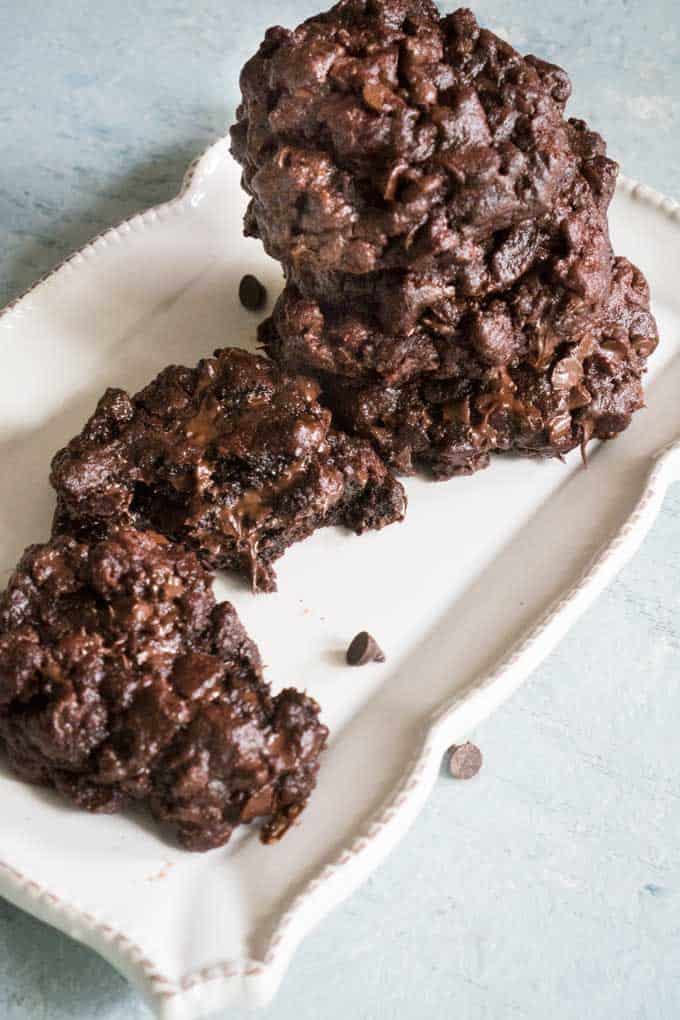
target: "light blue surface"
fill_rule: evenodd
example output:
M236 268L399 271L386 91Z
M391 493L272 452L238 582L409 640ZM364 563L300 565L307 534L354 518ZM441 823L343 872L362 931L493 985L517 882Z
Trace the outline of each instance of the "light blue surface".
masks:
M680 716L680 492L675 489L639 555L522 691L472 736L486 754L481 776L466 785L442 778L414 829L377 875L303 944L272 1007L261 1014L262 1020L421 1020L529 1018L533 1020L676 1020L680 1013L680 785L677 744ZM93 234L136 210L174 195L188 161L223 131L234 109L238 69L270 22L293 24L314 11L321 0L35 0L0 0L0 238L0 303L12 297ZM559 62L571 72L575 88L570 110L603 132L627 173L680 198L680 8L676 0L578 0L557 4L535 0L483 0L475 8L480 20L506 35L520 48ZM0 901L0 1020L141 1020L149 1014L121 978L95 955Z

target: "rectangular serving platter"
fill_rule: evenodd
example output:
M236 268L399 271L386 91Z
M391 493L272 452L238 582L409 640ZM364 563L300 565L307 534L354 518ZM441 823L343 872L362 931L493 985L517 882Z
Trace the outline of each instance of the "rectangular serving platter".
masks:
M0 894L98 950L133 981L159 1018L194 1020L224 1005L258 1005L271 999L298 941L371 873L413 822L434 781L442 753L514 692L636 549L657 513L668 484L680 476L680 376L679 213L676 204L623 179L611 211L613 246L641 266L650 282L663 342L649 364L646 408L619 440L593 448L586 471L577 452L563 463L497 458L484 473L439 484L418 477L406 481L410 509L404 523L363 537L331 528L291 549L278 564L279 593L254 597L240 580L219 575L216 594L232 601L262 652L272 687L302 686L319 701L332 734L315 793L298 826L275 848L261 846L255 828L245 829L224 849L198 856L181 851L141 813L95 818L68 809L50 793L20 784L0 762L3 820L0 829ZM116 227L79 252L0 316L3 368L0 380L0 568L5 579L26 544L47 538L54 501L47 477L52 453L78 431L108 384L136 390L169 362L190 364L223 345L253 346L257 319L237 302L238 282L245 271L257 273L273 298L282 284L279 267L240 234L244 202L226 140L218 141L192 168L179 198ZM368 628L385 648L388 662L350 671L343 662L348 639Z

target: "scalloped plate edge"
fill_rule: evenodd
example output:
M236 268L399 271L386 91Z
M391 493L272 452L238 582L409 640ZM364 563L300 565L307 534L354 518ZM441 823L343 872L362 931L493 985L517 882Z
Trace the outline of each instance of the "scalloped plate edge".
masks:
M548 655L638 549L656 519L669 485L680 478L680 440L661 450L651 464L635 508L614 535L607 541L575 584L555 602L491 672L469 683L431 717L419 750L405 768L401 781L354 840L297 895L274 931L263 960L229 960L174 980L161 973L135 942L94 915L58 897L0 859L0 894L12 903L94 949L130 980L161 1020L191 1020L232 1004L263 1005L272 998L300 941L331 910L350 895L386 857L415 820L436 779L442 754L451 743L482 721L511 696ZM152 226L157 220L187 211L228 142L221 138L190 164L176 198L137 214L100 234L45 275L0 312L0 327L30 307L30 297L60 274L72 272L107 248L110 241L124 244L126 236ZM630 178L621 176L616 187L634 201L646 204L680 225L680 203Z

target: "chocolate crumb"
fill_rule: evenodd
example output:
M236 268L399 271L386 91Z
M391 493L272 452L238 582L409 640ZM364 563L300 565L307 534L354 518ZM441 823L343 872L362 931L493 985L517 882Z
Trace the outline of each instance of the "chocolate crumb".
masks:
M371 662L385 662L385 656L382 650L373 637L367 631L362 631L355 636L349 646L346 653L346 660L349 665L356 666L362 666Z
M479 771L483 762L483 756L478 747L470 742L459 746L453 745L449 750L448 768L452 778L466 780L474 777Z
M246 274L242 279L239 286L239 298L243 307L250 311L257 311L263 308L266 303L267 297L267 292L265 287L253 274Z

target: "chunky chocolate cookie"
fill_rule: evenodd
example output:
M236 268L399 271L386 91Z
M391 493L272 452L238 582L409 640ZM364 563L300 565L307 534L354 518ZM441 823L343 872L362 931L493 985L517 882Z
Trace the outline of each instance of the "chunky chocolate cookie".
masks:
M200 851L225 844L237 825L259 817L267 820L261 834L265 842L281 834L303 808L313 788L327 733L314 700L291 688L274 698L262 676L260 657L229 603L216 604L210 578L193 553L151 532L119 530L105 540L85 544L64 535L27 549L0 600L0 741L14 770L25 780L51 786L79 808L111 813L136 800L146 801L157 818L174 826L185 847Z
M616 175L617 166L607 159L604 141L581 121L571 121L567 127L577 158L573 172L549 213L536 220L528 220L503 233L495 245L480 247L478 261L469 261L464 274L456 265L425 271L384 270L361 275L296 268L289 269L288 282L262 335L268 350L285 364L355 376L372 370L394 382L419 372L435 370L445 352L458 345L461 327L486 319L489 308L495 321L501 304L514 340L492 355L492 360L508 362L533 343L553 345L557 337L566 340L575 335L603 302L610 286L613 261L606 215ZM474 328L483 348L488 325ZM530 291L541 296L529 306L522 296Z
M250 576L254 589L269 591L275 588L274 560L290 545L326 525L343 523L360 532L402 519L405 503L403 490L365 440L352 439L331 427L331 413L317 402L318 384L310 379L287 375L270 361L238 349L225 349L191 369L172 365L133 398L120 390L108 390L80 435L54 457L51 479L59 498L53 531L81 535L104 534L111 525L129 524L151 528L196 550L208 565L241 570Z
M540 456L561 456L592 438L611 439L628 426L633 413L644 405L641 382L646 359L658 343L657 327L649 309L648 287L642 274L623 257L614 260L611 286L602 310L583 326L580 338L554 342L495 365L472 352L470 338L460 345L450 372L421 373L398 385L387 384L373 375L360 380L322 373L324 396L340 425L370 439L385 459L402 472L409 473L418 465L426 466L438 478L470 473L488 464L490 451L504 451ZM502 305L496 325L490 312L486 319L486 344L493 350L501 349L509 331ZM533 296L530 292L523 299L530 304Z
M476 379L491 366L511 366L526 358L548 360L560 344L577 341L593 327L611 286L613 261L605 214L599 211L588 186L581 177L571 187L567 201L559 203L548 222L524 224L511 233L494 255L495 283L485 282L481 297L463 290L442 270L423 273L388 271L357 276L330 274L324 280L321 296L314 296L314 286L299 274L293 276L278 300L271 318L261 326L260 336L267 352L290 370L327 373L358 379L373 373L393 385L427 373L440 378L463 375Z
M592 437L609 438L625 428L642 401L640 379L658 338L642 274L612 253L606 216L619 168L607 157L605 142L582 121L563 116L571 85L564 71L533 56L523 58L462 9L440 19L433 3L402 0L344 0L292 32L273 28L242 74L243 101L233 133L233 151L244 167L244 186L252 197L245 225L283 265L287 284L259 338L268 354L288 370L313 375L322 383L321 401L332 409L340 427L370 439L379 452L403 472L424 464L439 478L485 466L493 449L557 457Z
M576 152L562 111L570 93L569 79L561 69L532 57L524 58L494 34L479 27L472 13L464 8L442 18L429 0L342 0L328 12L309 19L292 32L279 27L268 30L258 53L245 65L241 77L242 101L232 133L234 154L244 168L244 185L251 197L245 232L262 239L267 251L289 269L332 270L360 274L388 268L457 268L463 277L479 276L488 249L503 243L502 234L549 213L566 181L576 173Z

